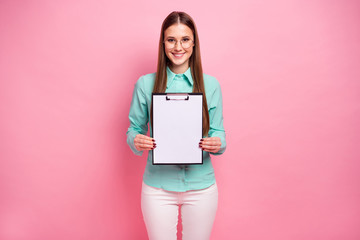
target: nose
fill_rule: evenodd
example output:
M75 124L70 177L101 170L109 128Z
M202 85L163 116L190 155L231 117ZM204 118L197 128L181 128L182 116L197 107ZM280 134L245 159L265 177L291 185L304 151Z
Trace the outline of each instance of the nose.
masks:
M180 51L182 48L181 41L177 41L175 44L175 45L174 49Z

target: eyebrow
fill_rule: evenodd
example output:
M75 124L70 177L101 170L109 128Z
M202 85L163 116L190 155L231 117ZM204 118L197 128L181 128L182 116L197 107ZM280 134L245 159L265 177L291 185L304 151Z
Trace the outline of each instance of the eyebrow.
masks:
M176 38L173 36L169 36L166 38ZM189 38L191 37L189 36L185 35L187 36L182 36L182 38L188 37Z

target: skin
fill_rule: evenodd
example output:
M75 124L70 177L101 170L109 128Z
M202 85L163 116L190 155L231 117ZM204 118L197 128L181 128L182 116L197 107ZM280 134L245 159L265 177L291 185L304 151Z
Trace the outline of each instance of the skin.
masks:
M175 47L170 49L165 47L165 53L171 63L169 67L174 73L179 74L184 73L188 69L189 65L189 60L192 54L194 44L189 48L183 48L179 40L184 40L186 39L193 40L194 38L192 31L189 27L183 24L174 24L167 28L164 32L164 40L166 41L168 40L177 41ZM175 56L175 54L184 54L180 58Z
M193 50L193 44L190 48L184 49L179 41L183 39L189 38L193 40L194 38L192 31L187 25L181 24L174 24L167 28L164 32L164 40L171 39L177 40L175 47L171 49L165 48L165 53L171 63L169 67L174 73L179 74L184 73L188 69L189 65L189 60L192 54ZM155 139L141 134L137 134L134 140L134 145L138 151L153 150L156 146ZM221 141L219 137L209 137L207 138L202 138L199 143L199 147L203 150L209 152L215 153L219 151L221 146ZM176 57L179 53L182 57Z

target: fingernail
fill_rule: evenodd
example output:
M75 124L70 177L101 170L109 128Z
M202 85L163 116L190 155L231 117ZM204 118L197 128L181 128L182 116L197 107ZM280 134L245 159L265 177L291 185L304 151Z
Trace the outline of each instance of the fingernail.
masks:
M203 141L203 139L199 140L202 141Z
M155 139L152 139L153 142L155 142Z

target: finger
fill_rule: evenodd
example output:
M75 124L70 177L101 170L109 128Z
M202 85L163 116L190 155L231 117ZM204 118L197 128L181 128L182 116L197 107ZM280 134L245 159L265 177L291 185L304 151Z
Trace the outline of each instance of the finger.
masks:
M220 138L216 137L210 137L208 138L203 138L203 141L200 142L207 144L216 143L221 143L221 142Z
M143 139L135 139L134 142L138 144L150 144L150 145L155 143L152 141L147 140Z
M134 145L139 147L146 148L151 148L156 146L156 143L151 141L140 139L134 139Z
M138 137L140 139L144 139L150 141L155 141L155 139L142 134L139 134L135 136Z
M207 144L201 143L200 146L207 147L215 147L213 146L217 147L220 147L221 145L221 143L216 143L218 142L213 143L211 142Z
M221 142L210 142L206 143L200 143L199 145L203 147L215 147L213 146L217 147L220 147L221 146Z
M139 138L138 139L134 139L134 142L140 144L148 144L151 145L156 143L147 139L143 139Z
M157 147L138 147L137 149L140 151L152 150Z
M137 143L136 145L141 148L146 149L150 149L156 147L156 144L152 144L142 143Z
M155 139L151 137L143 135L142 137L147 140L150 141L155 141Z
M218 147L214 147L216 148L203 148L202 150L204 151L211 152L215 153L219 151L221 149Z
M203 149L211 150L215 150L219 148L219 146L202 146Z
M219 149L211 150L205 150L207 149L203 150L204 151L215 153L216 153L220 150Z
M140 148L141 150L139 151L147 151L148 150L149 151L155 149L153 148Z

